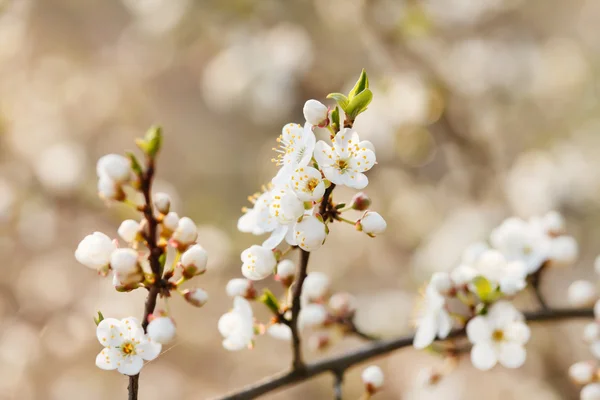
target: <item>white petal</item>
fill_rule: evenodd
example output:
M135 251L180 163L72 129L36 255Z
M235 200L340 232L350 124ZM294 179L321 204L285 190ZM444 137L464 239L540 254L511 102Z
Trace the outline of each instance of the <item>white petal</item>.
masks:
M473 343L485 342L489 340L491 336L491 331L488 323L485 317L477 316L468 322L466 328L467 335L470 342Z
M474 345L471 351L471 360L473 365L478 369L484 371L488 370L492 368L496 365L497 361L497 356L495 351L492 345L488 341L483 343L478 343Z
M318 164L322 168L326 166L331 165L335 162L336 158L334 156L334 152L331 146L329 146L325 141L320 141L316 143L314 153L314 157Z
M376 161L375 153L369 149L363 148L355 152L355 156L350 160L350 167L354 170L358 172L364 172L369 170L375 165Z
M269 249L273 249L279 245L283 240L286 236L289 230L289 225L279 225L271 234L269 238L263 242L262 246Z
M231 351L237 351L242 350L248 348L249 343L244 341L239 338L235 337L229 337L224 340L223 340L222 344L225 349Z
M144 337L144 333L139 322L137 318L129 317L130 318L125 318L120 321L121 323L122 331L124 335L125 339L129 339L134 340L138 342L142 341L143 337Z
M342 176L342 183L346 186L359 190L364 189L368 184L368 179L362 172L346 171Z
M438 337L442 339L446 338L450 332L452 328L452 320L449 314L444 310L442 310L437 313L437 315Z
M524 344L528 342L531 334L530 329L524 322L519 321L509 325L505 331L505 335L509 341L518 343L519 344Z
M103 346L108 347L116 347L120 346L125 338L123 337L121 327L121 321L113 318L106 318L98 324L96 333L99 341Z
M321 167L324 174L327 179L331 182L337 185L339 185L344 184L343 177L344 176L340 171L340 170L334 167L325 165Z
M350 153L350 147L352 143L352 140L354 132L349 128L344 128L337 133L334 138L333 145L335 151L341 158L345 159L349 157Z
M500 345L499 361L505 368L517 368L523 365L525 361L526 357L526 353L525 348L520 344L507 342Z
M434 315L428 315L425 317L420 319L413 343L413 346L417 349L422 349L428 346L435 340L436 332L436 321Z
M136 353L143 359L147 361L154 360L160 353L162 349L162 344L154 342L150 340L145 340L136 346Z
M108 348L104 348L96 357L96 366L104 370L113 370L117 368L117 364L122 358L120 351L113 349Z
M143 360L140 356L134 355L130 355L122 360L119 364L118 371L122 374L131 376L135 375L139 373L143 366Z

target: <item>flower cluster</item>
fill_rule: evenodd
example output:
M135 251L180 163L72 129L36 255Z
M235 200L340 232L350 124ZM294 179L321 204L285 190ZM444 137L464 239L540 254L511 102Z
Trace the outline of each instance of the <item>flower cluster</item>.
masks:
M128 292L145 287L153 298L151 304L156 304L156 299L159 295L166 301L173 291L178 292L189 304L200 307L208 301L208 294L200 288L182 289L181 284L207 271L207 253L197 242L197 225L188 217L180 218L176 212L171 211L171 199L166 193L152 193L151 189L156 157L163 137L159 128L150 130L144 139L137 140L138 147L144 152L147 164L144 168L134 154L129 153L127 157L116 154L107 155L98 160L99 196L107 200L114 200L130 206L142 214L141 220L127 219L120 224L117 233L122 242L101 232L95 232L85 237L79 244L75 252L75 258L82 264L97 271L102 276L112 275L113 285L117 291ZM146 313L141 324L133 317L120 320L98 317L97 336L104 348L96 360L97 366L103 369L116 369L123 374L136 375L142 367L144 360L152 360L158 356L162 345L173 339L176 330L173 318L164 311L155 311L153 305ZM136 204L140 194L144 199L143 204Z
M439 272L434 274L425 289L421 308L418 316L414 347L422 349L430 346L436 338L445 339L454 328L466 326L467 337L471 345L471 360L474 366L481 370L489 370L499 363L506 368L518 368L525 362L526 354L524 347L531 336L523 315L508 301L530 283L535 284L544 268L571 264L576 260L578 252L577 244L573 237L565 235L565 222L559 213L551 212L543 216L529 219L508 218L492 231L489 242L475 243L466 249L458 266L449 272Z
M277 157L273 159L279 168L272 180L261 192L250 197L253 207L245 210L237 225L240 231L257 235L270 234L261 245L253 245L241 253L242 273L247 280L235 279L227 285L227 293L235 298L233 310L223 316L219 324L219 329L224 338L223 346L231 351L252 346L255 332L268 334L285 340L291 337L290 326L293 322L291 296L280 302L271 292L265 291L259 299L268 306L275 316L273 323L265 325L258 324L255 329L250 329L254 324L248 301L256 298L256 291L250 281L262 280L275 273L275 277L288 291L294 280L295 266L285 255L297 248L309 253L320 248L326 240L331 222L345 222L372 237L386 231L386 221L376 212L369 210L371 199L362 192L356 194L350 202L336 204L331 193L339 185L361 190L369 184L366 174L376 163L375 149L369 141L360 140L359 133L352 128L356 117L366 109L372 97L365 71L348 96L337 93L327 96L336 100L337 105L330 108L316 100L306 101L303 110L305 121L304 125L292 123L285 125L278 139ZM351 297L344 295L333 296L327 309L325 295L329 285L328 277L313 272L303 281L302 308L297 317L299 328L317 327L348 324L354 311ZM360 211L358 218L348 219L343 213ZM329 140L316 140L319 133L328 136ZM287 243L286 250L276 248L283 242Z

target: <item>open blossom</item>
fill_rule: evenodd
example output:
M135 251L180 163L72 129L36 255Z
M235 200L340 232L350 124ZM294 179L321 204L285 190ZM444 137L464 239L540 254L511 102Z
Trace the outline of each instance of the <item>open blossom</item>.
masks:
M194 274L203 274L206 270L208 255L206 251L203 247L198 244L195 244L187 249L181 256L181 263L185 269L193 269Z
M97 163L97 174L99 178L106 177L116 183L123 183L128 181L131 176L131 164L129 159L123 156L116 154L107 154L100 158Z
M478 273L484 277L492 283L497 285L504 294L511 296L524 289L526 286L527 269L524 263L520 261L507 262L503 254L495 250L489 250L482 253L475 263L474 267Z
M239 231L256 235L260 235L265 233L272 232L278 225L275 219L270 212L270 205L273 199L272 192L273 188L264 191L262 194L256 194L248 198L254 204L254 208L244 208L244 214L238 219L237 227Z
M198 288L191 289L185 289L182 293L186 301L190 304L196 307L201 307L206 304L209 298L208 294L205 290Z
M481 370L488 370L494 367L498 362L506 368L518 368L525 362L526 354L524 346L530 338L530 330L524 322L524 316L507 301L500 301L493 304L485 316L477 316L470 320L466 327L468 339L473 345L471 352L471 359L474 366Z
M100 271L107 268L110 262L110 258L113 251L116 250L116 245L108 236L100 232L94 232L94 233L85 237L79 244L75 252L75 258L82 264L90 268Z
M387 224L383 217L379 213L371 211L366 211L356 225L357 229L371 236L383 233L387 228Z
M187 217L182 217L178 222L177 227L173 235L173 239L180 244L184 245L188 245L195 242L197 238L197 229L196 225L193 220Z
M322 325L326 322L328 315L327 311L324 306L320 304L313 303L306 305L302 308L298 317L298 325L301 329L306 328L314 327Z
M447 337L452 328L452 320L449 314L445 308L445 302L444 297L430 287L428 287L425 293L424 300L420 314L416 321L417 327L413 346L418 349L422 349L427 347L435 340L436 336L442 339Z
M367 391L372 394L381 389L384 383L384 375L380 367L376 366L369 366L362 372L361 376L362 380L366 387Z
M246 298L252 298L255 294L255 290L251 281L247 279L239 278L229 280L226 286L226 292L228 296L233 297L240 296Z
M127 243L131 243L135 241L138 235L140 227L140 222L130 219L123 221L119 227L117 232L122 239Z
M323 197L325 190L325 186L320 171L312 167L307 166L297 168L291 176L291 180L290 184L291 188L299 200L304 201L318 201Z
M363 174L372 168L376 161L373 145L367 141L360 141L357 133L353 130L349 128L344 128L337 133L333 142L333 147L322 141L316 142L314 157L323 171L325 177L333 183L339 185L343 185L360 190L366 187L368 183L368 178Z
M262 280L272 274L277 263L275 256L272 250L258 245L254 245L243 251L241 255L241 259L243 263L242 268L242 274L247 278L253 280Z
M306 123L303 128L300 124L289 123L283 127L281 136L277 139L280 144L280 149L276 150L279 154L276 160L277 165L281 167L275 177L273 178L272 183L277 186L286 185L295 169L307 166L312 158L315 147L316 139L310 123Z
M330 284L330 280L328 276L323 273L319 272L310 272L305 279L301 295L303 300L306 300L307 302L316 301L323 298L327 293L329 289Z
M307 122L313 125L321 127L326 125L328 122L328 110L327 106L316 100L313 99L306 101L306 102L303 108L303 113L305 118Z
M247 300L239 296L234 298L234 305L233 310L221 316L218 322L218 330L224 338L222 343L224 348L231 351L241 350L245 348L251 347L254 337L254 324L252 308Z
M297 245L293 233L293 226L296 222L304 213L304 203L298 199L292 190L286 187L277 187L271 190L272 199L269 204L269 211L271 216L275 222L275 227L272 231L271 236L263 242L263 246L272 249L281 243L284 238L289 245Z
M132 376L138 374L143 366L143 360L150 361L156 358L159 354L162 348L161 344L153 342L143 331L138 321L134 318L130 317L125 319L119 320L112 318L106 318L98 324L97 331L97 337L100 343L105 347L98 355L96 359L96 365L100 368L106 370L112 370L117 369L120 373Z
M151 320L147 328L147 334L154 342L162 344L166 344L173 340L176 333L176 329L175 325L173 321L170 317L158 317Z
M300 222L296 223L294 227L295 239L296 242L299 247L306 251L314 251L322 246L327 236L327 228L321 219L313 215L305 215Z

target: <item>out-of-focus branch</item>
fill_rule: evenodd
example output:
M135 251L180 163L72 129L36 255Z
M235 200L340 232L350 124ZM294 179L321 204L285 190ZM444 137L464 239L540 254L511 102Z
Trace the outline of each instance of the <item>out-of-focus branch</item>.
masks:
M402 348L411 346L414 339L413 335L392 339L377 341L359 350L313 363L306 364L303 369L289 371L272 376L234 393L215 399L216 400L232 400L253 399L265 394L293 384L305 381L311 378L330 371L335 375L355 365L376 357L381 356ZM526 321L537 322L554 321L578 318L593 318L593 309L543 309L538 311L524 313ZM465 329L459 329L451 332L447 339L465 336Z

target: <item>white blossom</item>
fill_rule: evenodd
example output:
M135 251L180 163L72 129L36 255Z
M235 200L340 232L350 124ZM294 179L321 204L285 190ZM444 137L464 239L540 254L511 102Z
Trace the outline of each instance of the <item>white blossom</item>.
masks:
M446 295L454 288L454 284L450 276L447 272L437 272L433 274L429 283L429 286L440 294L442 295Z
M573 382L580 385L584 385L589 383L594 380L597 369L595 363L587 361L579 362L572 365L571 366L568 371L569 376Z
M481 255L490 249L489 245L484 242L476 242L471 244L464 250L462 254L461 259L462 264L470 265L468 264L474 264Z
M275 219L270 212L270 205L273 199L272 189L263 192L262 194L249 197L250 201L254 203L254 208L244 209L244 214L238 219L237 227L239 231L256 235L260 235L268 232L272 232L278 225Z
M357 223L357 228L362 231L371 236L383 233L387 228L387 224L383 217L379 213L371 211L366 211L359 221Z
M319 326L324 324L328 317L327 311L323 305L314 303L306 305L302 308L298 317L298 325L301 329Z
M286 325L282 323L276 323L278 324L273 324L268 327L266 332L271 336L277 339L287 341L291 340L292 336L291 329Z
M432 288L428 288L425 293L421 310L416 322L417 328L413 344L414 348L421 349L426 348L435 340L436 336L442 339L447 337L452 328L452 320L449 314L445 308L445 298Z
M138 235L140 227L140 223L137 221L131 219L127 219L122 222L119 227L117 231L119 235L125 242L130 243L134 242Z
M162 221L162 226L172 232L176 230L180 220L178 214L175 212L169 212L169 213L165 215Z
M294 262L288 259L284 259L277 264L277 271L276 271L278 276L283 279L291 278L295 276L296 268Z
M280 144L280 149L276 150L279 154L275 161L280 168L276 176L273 178L272 183L277 186L287 185L291 176L295 169L307 166L313 156L316 140L310 123L306 123L303 128L301 125L290 123L283 127L281 136L277 139Z
M115 244L106 234L99 232L94 232L94 233L85 237L79 244L75 252L75 258L82 264L90 268L100 271L108 267L112 253L116 248Z
M363 174L372 168L376 161L373 145L367 141L360 141L358 134L353 130L349 128L344 128L337 133L333 141L333 147L322 141L317 142L315 149L314 156L325 176L329 180L333 183L339 185L344 185L356 189L362 189L366 187L368 183L368 178Z
M237 351L251 346L254 338L254 322L252 309L249 302L242 297L234 297L234 305L233 310L221 316L218 322L218 330L224 338L222 343L224 348L231 351Z
M241 253L241 259L243 263L242 268L242 274L247 278L253 280L262 280L269 276L273 272L277 262L274 254L272 250L258 245L253 245Z
M571 306L576 307L586 307L591 306L595 303L598 298L598 292L596 288L596 285L589 281L585 280L578 280L571 283L568 289L567 296L569 302Z
M272 249L279 245L284 238L289 245L297 245L293 233L293 226L296 222L304 213L304 203L298 199L292 190L286 187L273 188L271 192L272 199L269 205L269 211L276 224L269 238L263 242L263 246Z
M328 110L327 106L316 100L312 99L305 102L303 109L303 113L306 121L312 125L319 126L321 127L327 124L328 120Z
M209 298L208 294L205 290L198 288L194 288L192 289L187 289L183 291L183 295L186 301L190 304L196 307L201 307L206 304Z
M205 249L199 244L195 244L187 249L181 256L181 264L186 268L195 268L195 274L203 274L206 270L208 255Z
M297 168L291 176L291 180L290 184L291 188L299 200L303 201L317 201L321 199L325 191L325 186L320 171L312 167L306 166Z
M512 304L506 301L500 301L491 305L486 316L477 316L470 320L466 327L468 339L473 345L471 352L471 359L474 366L481 370L488 370L494 367L498 362L506 368L518 368L525 362L526 356L524 345L530 339L530 330L524 322L524 317Z
M320 248L323 244L327 236L327 228L321 219L313 215L305 215L293 228L297 245L302 249L306 251L314 251Z
M98 355L96 359L96 365L100 368L106 370L112 370L117 369L120 373L132 376L138 374L143 366L143 360L150 361L156 358L159 354L162 348L161 344L155 342L145 335L138 321L134 318L130 317L125 319L119 320L112 318L107 318L100 322L97 327L97 337L100 343L105 347Z
M479 275L479 272L472 265L468 264L461 264L453 269L450 273L450 277L454 284L458 286L466 285L472 282L475 277Z
M552 266L556 266L560 267L573 265L578 258L579 252L578 245L575 239L570 236L564 235L551 239L551 245L548 258L552 262Z
M193 220L187 217L182 217L178 222L177 227L174 232L172 238L178 243L184 245L188 245L195 242L197 238L197 227Z
M137 251L130 248L118 248L111 254L110 261L111 268L120 276L126 276L138 272L140 267L139 266L138 258L139 256Z
M116 183L125 183L131 178L131 164L129 159L123 156L116 154L109 154L100 158L97 163L97 174L99 178L106 177Z
M555 211L550 211L538 219L533 218L534 222L536 219L537 221L545 232L550 235L561 235L565 233L565 221L563 216L559 213Z
M169 195L165 193L161 192L159 192L154 194L153 201L154 205L158 211L162 214L168 214L169 212L170 207L171 203L171 199Z
M344 292L340 292L335 294L330 297L328 304L330 309L332 313L338 316L345 316L354 313L356 310L356 299L353 295Z
M474 266L478 273L492 283L497 285L504 294L511 296L524 289L526 286L527 269L524 263L520 261L507 262L503 254L495 250L488 250L479 256Z
M230 279L226 285L226 292L228 296L233 297L240 296L245 298L249 297L250 294L254 292L252 281L246 279L240 278Z
M366 387L369 393L373 393L381 389L384 383L384 376L383 372L380 367L372 365L364 369L361 375L362 380Z
M580 400L600 400L600 383L590 383L583 387L580 393Z
M304 282L301 295L303 299L307 301L307 302L316 301L323 298L327 293L329 289L330 285L330 281L329 277L325 274L321 272L312 272L307 275Z
M101 176L98 182L98 187L97 185L98 192L101 198L108 200L121 200L123 196L123 192L120 186L112 180L106 176Z
M175 325L173 321L170 317L158 317L151 320L147 328L147 333L151 340L157 343L166 344L173 340L176 333L176 329Z

